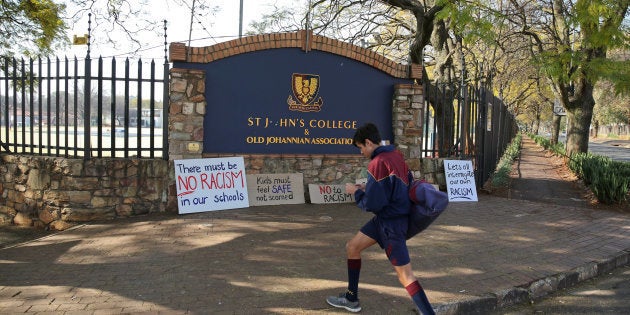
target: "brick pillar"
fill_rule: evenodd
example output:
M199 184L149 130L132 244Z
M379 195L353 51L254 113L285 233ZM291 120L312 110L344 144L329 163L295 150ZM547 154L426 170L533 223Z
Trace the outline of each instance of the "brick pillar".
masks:
M403 154L415 178L422 178L421 149L421 144L423 129L423 124L424 102L422 86L417 84L397 84L395 87L393 103L393 125L395 141L396 146Z
M177 203L177 194L174 175L174 165L173 160L186 159L202 158L203 148L203 122L206 111L205 86L205 71L188 69L171 69L169 112L168 126L169 130L169 165L171 177L171 181L169 185L166 210L176 212L178 208Z
M185 69L171 69L170 97L169 118L169 156L171 160L181 159L202 158L203 146L203 122L206 110L205 87L205 71Z

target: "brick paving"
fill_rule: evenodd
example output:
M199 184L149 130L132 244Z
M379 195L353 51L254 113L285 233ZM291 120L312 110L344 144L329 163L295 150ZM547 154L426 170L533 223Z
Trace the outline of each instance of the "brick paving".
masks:
M0 250L0 314L117 314L121 313L204 314L315 314L346 313L326 305L324 297L344 291L346 283L344 244L370 216L350 204L334 205L305 204L229 210L185 215L161 214L89 224ZM478 203L450 203L448 210L427 230L408 242L415 272L440 314L487 314L498 305L518 302L542 295L628 263L630 248L630 214L596 209L571 201L561 202L558 195L552 203L494 197L480 193ZM413 305L381 250L373 247L364 253L359 294L364 314L414 314Z

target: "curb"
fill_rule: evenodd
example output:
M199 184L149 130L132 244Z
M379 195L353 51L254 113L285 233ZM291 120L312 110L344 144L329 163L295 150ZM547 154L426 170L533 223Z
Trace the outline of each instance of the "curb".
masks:
M456 315L465 314L469 315L478 314L487 314L495 312L504 307L517 305L527 303L538 300L548 295L557 291L572 287L586 280L602 275L620 267L630 265L630 248L622 251L610 258L599 262L591 262L575 268L569 271L563 272L533 281L527 284L507 289L489 293L475 298L443 304L435 306L436 314L441 315Z

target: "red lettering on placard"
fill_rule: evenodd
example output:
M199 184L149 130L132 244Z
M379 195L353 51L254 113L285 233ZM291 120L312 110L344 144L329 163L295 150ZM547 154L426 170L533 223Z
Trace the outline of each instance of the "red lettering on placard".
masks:
M178 188L184 188L184 190L194 190L196 189L198 184L195 176L188 176L184 178L180 176L178 176Z
M328 194L332 193L332 188L329 186L319 186L320 192L320 194Z

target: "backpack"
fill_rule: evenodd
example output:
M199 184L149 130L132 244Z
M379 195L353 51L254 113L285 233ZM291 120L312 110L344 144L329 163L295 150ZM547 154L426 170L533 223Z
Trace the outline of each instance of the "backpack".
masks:
M428 227L447 207L449 202L448 195L444 192L437 190L434 186L423 180L413 180L409 187L409 196L411 203L407 235L407 239L408 239L416 235Z

